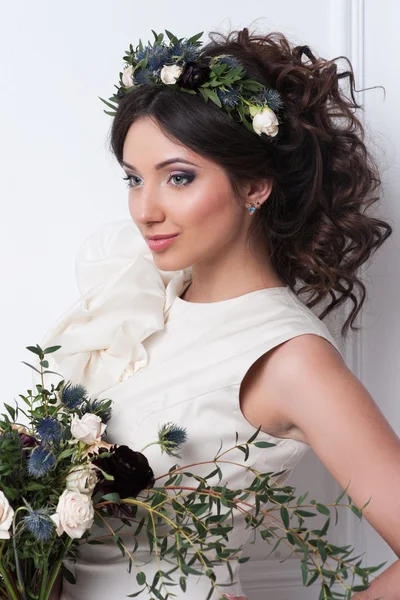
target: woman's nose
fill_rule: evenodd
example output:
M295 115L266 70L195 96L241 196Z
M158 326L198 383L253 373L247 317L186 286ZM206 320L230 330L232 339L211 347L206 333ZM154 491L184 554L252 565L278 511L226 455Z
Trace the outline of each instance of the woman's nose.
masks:
M133 198L131 207L135 214L135 220L142 223L146 223L157 219L162 211L161 208L161 202L160 189L157 190L155 185L153 186L147 185L146 190L144 187L137 196Z

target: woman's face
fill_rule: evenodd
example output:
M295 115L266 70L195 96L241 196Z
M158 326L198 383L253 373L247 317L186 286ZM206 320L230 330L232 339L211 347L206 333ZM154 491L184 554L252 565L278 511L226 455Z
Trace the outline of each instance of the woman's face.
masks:
M133 123L128 131L123 150L123 161L129 188L129 211L142 236L178 234L172 243L165 248L152 251L156 266L162 270L178 270L200 263L213 265L220 255L229 255L229 249L235 247L245 235L251 220L246 208L240 206L235 198L229 181L223 169L213 162L168 139L154 121L148 117L142 117ZM166 161L172 161L166 165L160 165Z

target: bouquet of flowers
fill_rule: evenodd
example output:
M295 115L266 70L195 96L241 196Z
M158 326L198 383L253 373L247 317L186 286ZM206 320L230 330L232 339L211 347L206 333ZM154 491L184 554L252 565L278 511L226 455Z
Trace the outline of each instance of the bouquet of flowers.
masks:
M269 544L275 541L272 552L282 540L300 556L303 584L308 587L320 577L321 583L320 599L351 598L352 594L369 588L369 575L383 566L361 567L361 559L353 566L352 548L334 546L325 539L331 519L330 507L312 500L306 505L302 504L308 493L296 499L293 486L271 486L271 478L278 474L261 473L253 469L254 479L248 489L230 489L223 485L210 486L207 480L216 475L222 479L221 463L225 462L230 449L218 453L210 462L210 473L204 478L187 469L196 465L174 465L157 486L153 471L144 454L126 446L106 443L102 438L112 411L112 400L91 400L83 386L63 379L49 390L45 388L44 375L51 372L45 356L56 351L62 346L54 346L43 349L39 345L26 347L40 358L40 369L22 361L41 375L41 383L21 397L24 406L4 404L6 411L0 417L0 597L9 600L48 600L59 571L74 584L74 577L63 563L65 558L76 559L77 541L86 538L94 543L102 542L90 539L93 522L104 526L110 515L131 528L136 519L135 536L143 527L146 531L150 550L160 558L167 556L175 561L181 589L186 591L186 579L189 574L206 575L210 580L209 599L218 586L213 566L225 564L232 576L230 561L246 562L249 558L240 556L242 549L229 547L229 535L234 525L228 522L234 508L244 513L248 527L258 531ZM127 549L116 531L107 526L113 539L129 562L129 568L136 566L136 582L143 588L130 596L137 596L146 590L149 596L165 600L172 580L169 572L159 570L151 582L135 563L135 553ZM179 450L187 440L186 430L175 423L165 423L158 432L158 439L150 442L159 444L162 451L179 458ZM303 521L317 514L309 510L310 505L328 518L322 528L309 531ZM246 462L252 445L267 447L275 444L256 441L260 428L251 438L236 445L243 453ZM183 475L193 478L199 484L189 489L180 486ZM356 507L347 496L351 510L361 519L363 508ZM337 515L337 506L344 495L345 489L332 505ZM331 591L337 582L344 588L342 593ZM161 522L168 528L161 536L157 527ZM18 422L20 412L28 421L27 425ZM353 585L355 574L361 578L361 583ZM354 578L351 584L346 582L351 572Z

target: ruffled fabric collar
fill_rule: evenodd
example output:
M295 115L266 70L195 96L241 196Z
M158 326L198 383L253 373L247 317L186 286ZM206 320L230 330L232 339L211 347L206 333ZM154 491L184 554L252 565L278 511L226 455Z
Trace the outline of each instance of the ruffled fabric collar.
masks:
M148 355L142 342L152 334L164 328L168 312L177 296L181 295L191 277L191 268L175 271L162 271L155 266L152 254L132 219L109 223L93 232L79 248L75 261L75 271L80 297L52 326L41 343L42 348L61 344L61 349L47 356L50 370L59 372L63 379L84 385L91 397L98 396L112 386L134 374L148 365ZM60 378L46 379L47 385L59 383Z

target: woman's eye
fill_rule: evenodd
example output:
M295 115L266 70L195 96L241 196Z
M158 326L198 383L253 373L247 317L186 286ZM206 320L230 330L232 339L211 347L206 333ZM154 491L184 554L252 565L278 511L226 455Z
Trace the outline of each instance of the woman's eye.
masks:
M193 174L185 173L178 174L174 174L169 177L169 180L174 178L178 180L178 182L172 186L174 187L184 187L189 184L193 181L195 177ZM134 181L135 179L140 181L140 178L136 176L132 175L128 175L122 179L128 181L127 188L133 188L138 187ZM182 179L187 181L185 183L181 183Z
M179 180L176 187L183 187L187 185L193 181L194 177L194 175L181 173L182 174L174 174L170 176L170 179L175 178L182 179L186 180L186 183L179 183Z
M127 183L128 188L133 187L137 187L132 182L135 178L138 179L136 176L130 175L125 176L127 177L123 177L123 180L127 180L128 181L128 185Z

